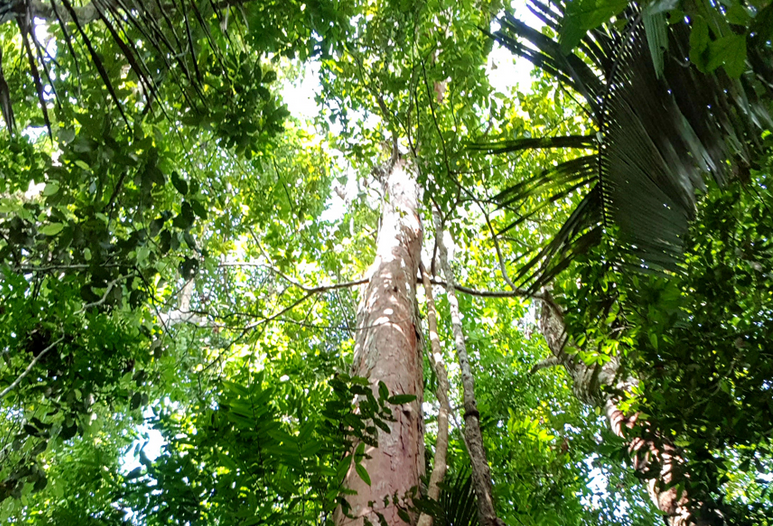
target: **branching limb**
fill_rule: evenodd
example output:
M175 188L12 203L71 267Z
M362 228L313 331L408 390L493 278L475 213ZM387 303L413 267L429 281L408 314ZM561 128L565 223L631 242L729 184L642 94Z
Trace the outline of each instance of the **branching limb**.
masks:
M273 266L262 263L252 262L225 262L218 265L221 267L250 267L263 268L275 274L292 285L308 293L317 293L346 288L365 284L369 282L369 278L364 278L348 282L333 284L328 284L316 286L311 286L305 285L285 274Z
M5 389L0 394L0 401L9 393L17 387L21 382L32 370L37 363L52 349L64 340L64 336L62 336L43 350L36 356L34 358L23 372Z
M72 13L67 10L61 5L56 5L49 0L12 0L5 5L0 6L0 24L25 16L29 14L33 18L38 18L52 23L60 20L65 23L77 20L82 25L88 24L100 18L99 11L95 1L82 6L73 6ZM101 0L103 7L116 7L118 3L114 0Z
M17 387L21 382L32 370L37 363L51 350L64 340L65 336L63 335L44 349L36 356L32 360L24 371L5 389L0 394L1 401L6 395ZM79 310L75 312L75 315L81 314L90 308L104 304L113 288L121 281L130 276L122 276L108 283L104 294L100 299L83 305Z
M474 296L496 298L521 297L543 300L547 300L543 293L533 293L526 290L527 289L516 288L510 291L492 291L475 289L454 283L455 290L462 293ZM438 279L430 279L431 284L440 286L446 289L447 285L446 282Z
M75 312L76 315L80 314L93 307L96 307L102 305L106 302L109 295L115 286L120 282L124 280L134 276L133 274L128 274L130 275L121 276L111 281L107 284L105 292L101 298L93 302L87 303L82 306L79 310Z
M530 374L533 374L539 370L554 367L562 364L557 356L551 356L547 358L540 361L533 365L530 371Z

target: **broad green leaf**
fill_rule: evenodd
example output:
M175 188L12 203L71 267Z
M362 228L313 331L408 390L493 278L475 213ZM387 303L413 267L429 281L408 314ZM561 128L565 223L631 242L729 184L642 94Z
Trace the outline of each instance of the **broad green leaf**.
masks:
M560 37L561 50L564 54L568 54L577 46L588 30L594 29L619 13L628 6L628 0L573 0L567 3L566 15L562 22Z
M60 186L59 181L49 180L43 190L42 195L45 196L50 196L55 194L59 192Z
M710 72L720 66L724 67L729 76L737 78L741 76L745 69L746 53L746 39L744 35L729 35L711 42L709 45L707 61L707 68Z
M39 231L43 234L49 236L54 236L60 233L63 229L65 225L61 223L51 223L40 228Z
M383 381L379 381L378 387L379 397L380 399L385 400L389 397L389 392L388 388L384 382Z
M187 195L188 191L188 186L187 182L183 179L177 171L172 171L171 178L173 185L178 192L183 195Z
M773 2L769 2L768 5L758 12L750 25L750 31L759 35L759 39L764 42L773 38Z
M708 48L710 41L708 24L703 18L698 17L693 20L690 36L690 61L701 71L705 71L708 63Z

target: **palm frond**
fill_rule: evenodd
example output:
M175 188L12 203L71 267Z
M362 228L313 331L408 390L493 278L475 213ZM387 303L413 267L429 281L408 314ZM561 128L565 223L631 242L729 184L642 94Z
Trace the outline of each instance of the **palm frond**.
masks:
M476 497L472 484L472 475L470 466L466 466L459 471L447 474L443 482L439 484L441 491L438 501L425 496L418 499L414 499L413 503L417 512L431 516L435 526L474 526L478 524L477 504Z
M689 30L684 24L646 29L644 19L633 3L619 23L588 32L574 52L564 56L558 42L507 14L500 19L500 30L491 35L498 43L535 64L584 98L598 133L587 137L520 138L478 145L476 150L497 154L533 148L558 147L593 149L595 153L563 164L504 189L495 197L499 205L517 209L520 217L503 230L507 230L568 193L566 188L579 189L584 185L588 193L553 239L535 249L536 255L518 272L519 281L539 287L602 238L602 227L612 226L627 263L642 270L677 272L689 221L694 218L697 195L704 191L706 176L721 185L733 177L745 177L761 151L760 132L773 123L759 92L760 80L770 74L770 62L750 53L749 68L755 68L755 60L763 65L734 80L721 71L706 75L684 61L689 49ZM531 0L529 8L557 34L565 14L562 2ZM659 49L669 43L661 64L653 64L648 35ZM768 83L764 97L773 94L773 84ZM538 202L537 207L523 208L526 202Z
M594 147L595 141L594 136L575 135L571 136L511 139L484 143L473 143L468 146L473 151L479 151L491 154L513 153L513 152L531 149L572 148L588 149Z
M458 472L452 477L446 477L446 481L440 485L442 490L440 500L442 508L442 515L436 518L438 526L473 526L478 523L476 498L472 483L471 469L465 469Z
M44 90L53 88L53 82L42 82L41 73L48 78L48 66L41 53L33 25L36 17L57 24L80 77L81 69L73 42L77 39L83 44L93 65L124 120L128 123L128 118L116 90L90 33L85 27L95 21L101 21L109 36L118 48L143 89L147 112L152 101L159 99L158 92L163 78L170 74L184 99L193 110L206 107L206 102L202 86L203 80L197 52L199 34L210 44L218 64L222 65L222 57L215 38L210 31L210 7L215 10L215 3L209 2L204 13L196 2L175 1L170 4L154 0L147 2L128 0L92 1L78 6L74 0L50 0L42 2L29 0L9 0L3 2L0 23L16 21L19 26L30 70L39 99L43 116L50 133L50 124ZM11 131L12 112L3 110L4 120ZM185 33L181 39L177 33L181 30ZM0 87L0 99L6 94ZM167 10L174 12L173 20ZM152 64L148 64L147 59L152 59ZM2 105L11 108L10 103Z

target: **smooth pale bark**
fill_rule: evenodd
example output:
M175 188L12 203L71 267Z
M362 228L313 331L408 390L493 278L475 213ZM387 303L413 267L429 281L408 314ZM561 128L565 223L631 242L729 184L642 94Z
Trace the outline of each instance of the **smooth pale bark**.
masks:
M443 480L447 471L447 458L450 405L448 397L449 386L446 368L444 361L437 328L437 314L430 281L430 277L424 266L420 264L420 270L424 287L428 312L427 316L431 348L429 353L430 361L436 373L438 384L436 395L439 403L438 418L438 428L433 468L428 485L428 497L433 500L438 500L440 495L440 489L439 485ZM432 526L433 522L432 516L425 514L421 514L417 526Z
M473 484L477 499L479 521L482 526L499 526L503 524L497 517L494 505L492 492L491 472L487 460L480 427L480 417L474 391L474 379L468 357L461 319L461 315L458 301L455 290L455 281L448 255L443 239L443 230L439 215L435 211L434 220L437 231L437 241L441 266L446 279L446 287L458 360L460 365L462 380L465 429L464 428L465 442L471 459Z
M361 479L352 465L344 481L345 487L358 493L346 497L353 518L344 516L339 506L335 519L337 525L364 525L366 519L375 525L379 524L379 513L389 526L405 525L391 499L396 496L405 509L412 505L409 495L418 489L424 469L423 423L421 409L423 382L423 363L416 310L416 286L422 240L422 227L418 213L418 189L413 172L405 160L398 159L382 171L385 194L375 260L370 270L370 280L365 290L358 314L358 326L352 374L368 378L377 397L378 381L384 381L391 394L416 394L416 401L393 408L395 422L389 422L390 433L379 431L377 448L366 446L366 457L361 463L366 469L371 480L370 486ZM410 522L415 523L416 517L412 513Z
M692 501L686 491L679 495L676 487L671 487L682 469L684 461L673 444L661 435L652 440L628 436L627 431L635 426L637 415L627 416L619 409L619 395L615 394L629 391L637 382L636 378L620 375L620 362L616 357L602 366L587 366L578 356L567 354L567 335L562 313L550 296L549 290L543 292L549 301L541 301L540 329L550 349L552 356L534 366L532 371L556 365L562 365L573 379L573 389L576 396L585 403L602 407L605 412L610 429L618 436L628 441L630 453L634 454L634 469L651 477L646 488L653 502L664 515L669 526L707 526L711 524L723 524L720 512L714 509L708 513L714 520L695 518L691 512L705 507L703 503ZM649 473L654 469L658 469L656 474Z

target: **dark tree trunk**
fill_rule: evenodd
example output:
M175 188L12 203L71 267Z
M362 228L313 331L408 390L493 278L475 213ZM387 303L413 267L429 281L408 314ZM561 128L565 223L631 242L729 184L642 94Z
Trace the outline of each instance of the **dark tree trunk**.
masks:
M574 393L583 403L603 407L610 428L616 435L628 441L629 452L634 456L634 468L648 479L647 489L652 501L663 514L669 526L705 526L723 524L722 515L716 508L696 501L684 490L680 496L674 484L683 471L684 458L680 456L678 449L657 430L650 430L651 439L630 436L628 430L635 426L637 415L626 416L618 407L620 393L628 391L638 382L635 378L621 374L619 360L615 358L601 366L589 366L576 356L567 353L567 335L562 313L550 296L549 291L544 291L548 300L541 303L540 328L551 352L551 357L535 366L533 370L561 364L572 378ZM700 509L704 518L697 518L694 513ZM649 428L644 421L638 424Z

